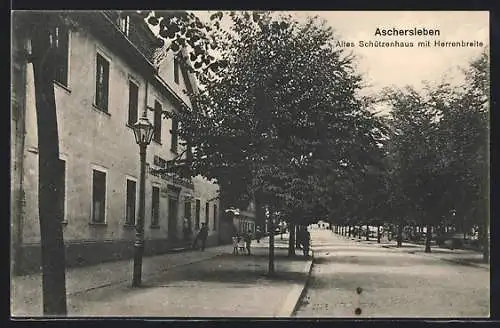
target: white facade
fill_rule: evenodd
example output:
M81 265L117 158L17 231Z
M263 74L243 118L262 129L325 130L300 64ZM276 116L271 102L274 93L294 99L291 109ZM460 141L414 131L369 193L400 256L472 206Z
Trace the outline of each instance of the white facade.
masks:
M127 213L127 180L135 182L135 211L131 210L137 219L139 191L139 148L135 141L133 131L127 122L129 118L129 81L138 86L138 115L140 116L146 106L154 108L156 102L161 104L163 110L174 111L178 105L173 100L176 96L189 106L189 99L182 91L186 86L182 73L177 84L173 78L173 62L171 56L163 63L156 77L134 70L121 53L114 51L84 27L69 31L68 64L68 82L66 86L55 83L55 89L59 136L60 157L64 162L64 181L65 187L63 229L66 244L97 245L110 245L119 243L129 250L135 237L134 225L126 222ZM219 213L218 186L201 177L179 183L180 179L163 178L147 173L145 196L146 202L145 227L146 249L150 243L155 251L164 250L183 239L183 219L190 214L185 212L187 201L191 211L191 232L196 233L197 199L200 204L199 221L209 223L209 240L217 240ZM20 248L38 247L40 240L38 217L38 179L37 128L33 74L32 64L25 62L26 88L24 108L26 116L22 165L24 201L18 231ZM148 168L155 168L155 157L170 161L184 149L179 145L177 153L171 150L172 136L172 119L161 119L161 139L152 142L147 149ZM97 56L102 56L109 64L108 108L106 112L96 107ZM93 222L93 216L101 202L95 201L94 174L102 175L93 171L104 172L105 187L104 196L104 222ZM153 188L159 188L159 208L157 225L153 219ZM102 252L110 251L116 257L120 257L118 248L102 246ZM150 121L154 123L154 113L148 109L147 114ZM165 91L169 89L174 92L170 95ZM205 207L209 208L207 217ZM153 82L159 78L160 83Z

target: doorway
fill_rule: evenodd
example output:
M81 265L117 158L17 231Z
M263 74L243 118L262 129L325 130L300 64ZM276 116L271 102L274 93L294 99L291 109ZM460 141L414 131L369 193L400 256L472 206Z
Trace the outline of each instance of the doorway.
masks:
M168 238L172 241L176 242L178 238L177 233L177 227L178 205L178 200L174 198L169 197L168 200Z

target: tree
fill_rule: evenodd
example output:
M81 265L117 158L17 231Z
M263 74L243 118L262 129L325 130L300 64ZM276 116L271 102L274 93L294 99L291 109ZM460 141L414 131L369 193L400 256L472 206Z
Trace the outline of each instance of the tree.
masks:
M224 67L213 80L205 77L209 73L201 75L202 92L193 95L193 109L165 115L175 117L180 123L179 135L184 139L188 138L194 147L192 173L214 178L224 186L246 186L246 195L253 195L260 205L267 203L287 213L291 224L305 224L319 215L326 217L329 198L327 188L334 188L322 182L346 167L350 170L356 170L372 160L366 156L366 149L374 146L377 133L373 130L376 125L356 93L361 87L361 79L352 65L353 59L334 46L333 32L313 18L304 23L297 22L290 17L259 13L228 13L232 26L232 32L216 34L217 43L225 45L215 62ZM330 182L338 183L333 177Z
M42 267L43 311L45 315L66 315L65 263L64 262L65 254L62 227L59 220L60 214L53 201L59 197L59 189L57 183L57 176L59 164L59 143L54 90L53 82L56 76L57 64L57 44L56 29L66 23L63 16L59 13L31 12L16 12L13 16L13 28L22 31L20 35L31 41L31 54L27 58L33 65L38 133L39 183L38 193L39 197L39 211L41 259Z
M460 86L443 83L432 86L428 84L421 93L410 87L400 90L392 90L387 96L393 107L391 127L392 131L389 150L392 168L390 175L393 189L392 204L400 204L406 222L411 221L425 225L427 230L426 252L430 252L432 229L451 221L458 229L463 229L475 222L479 223L484 234L488 225L487 203L488 167L488 61L486 52L473 61L465 72L465 84ZM487 250L483 257L488 258Z
M489 67L488 54L484 52L477 57L473 59L465 70L465 81L464 85L457 87L453 90L453 98L448 106L443 107L440 123L442 134L448 141L446 148L447 152L446 169L453 178L453 186L450 193L450 200L452 204L454 224L460 227L464 230L476 224L480 227L483 252L483 258L488 262L489 254L489 240L488 236L489 218L488 208L489 200L488 184L489 180L489 163L488 159L489 131Z
M433 108L428 106L425 97L409 86L402 90L392 90L388 95L392 105L393 130L391 135L392 177L392 187L401 194L393 195L392 204L402 211L397 214L401 216L398 225L398 245L401 245L403 227L407 222L416 220L421 222L427 226L426 252L430 251L431 228L441 217L435 211L440 200L443 193L441 179L438 179L436 151L434 145L437 124L435 120L436 112Z

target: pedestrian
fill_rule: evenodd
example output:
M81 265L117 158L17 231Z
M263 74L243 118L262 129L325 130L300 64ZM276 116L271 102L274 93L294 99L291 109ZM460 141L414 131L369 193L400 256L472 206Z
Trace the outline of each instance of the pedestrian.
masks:
M183 222L183 233L184 241L188 241L190 236L190 230L189 219L187 218L185 218Z
M296 248L298 249L302 249L303 237L303 230L301 226L299 226L296 232Z
M199 248L198 247L199 232L198 232L193 240L192 244L192 248L195 249Z
M244 235L245 243L245 245L247 252L248 255L251 255L251 246L252 234L250 230Z
M255 234L256 239L257 243L260 243L261 235L260 227L257 227Z
M197 248L197 244L199 240L201 243L200 251L204 251L206 244L206 240L208 236L208 228L206 224L207 223L202 223L202 226L199 231L193 243L193 249L196 245Z
M244 239L239 233L237 239L238 244L238 248L242 253L243 254L245 250L245 244Z
M306 227L302 234L303 241L302 239L303 252L304 256L308 256L309 255L310 239L310 234Z
M238 255L238 236L236 232L233 235L232 239L233 251L233 255Z

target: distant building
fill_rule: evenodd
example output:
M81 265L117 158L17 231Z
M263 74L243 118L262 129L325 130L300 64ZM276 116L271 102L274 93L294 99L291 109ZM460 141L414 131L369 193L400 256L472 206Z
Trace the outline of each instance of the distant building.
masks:
M233 230L239 233L245 233L249 231L255 232L256 228L255 202L250 202L247 208L243 210L237 209L233 209L226 211L231 220L233 225Z
M173 159L185 149L176 134L177 122L161 117L161 110L176 111L182 106L191 106L190 99L182 90L196 87L193 79L169 53L157 69L152 62L156 38L141 18L121 14L115 11L64 13L74 24L61 24L56 33L60 47L59 74L54 84L58 119L60 156L59 185L64 192L54 203L59 206L67 251L67 266L132 257L138 206L139 152L131 127L146 107L149 120L154 124L154 138L147 150L148 171L146 178L145 254L161 253L184 244L183 233L186 224L190 234L194 235L204 221L209 228L208 244L216 244L221 239L219 235L220 210L218 196L218 185L200 177L189 179L170 174L164 175L152 174L150 169L163 166L165 161ZM20 272L35 270L40 267L40 239L38 215L38 153L37 126L34 99L33 66L25 60L28 41L14 23L13 31L11 149L11 214L14 259Z

